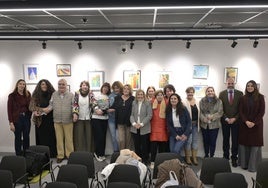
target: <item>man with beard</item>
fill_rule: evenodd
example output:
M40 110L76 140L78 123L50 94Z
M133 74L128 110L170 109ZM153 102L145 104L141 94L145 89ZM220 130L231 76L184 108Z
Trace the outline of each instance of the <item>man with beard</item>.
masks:
M221 119L222 126L223 140L223 157L229 160L230 151L230 133L232 142L231 151L232 166L237 168L238 150L238 135L239 127L238 123L239 115L239 108L238 110L240 98L243 96L243 93L235 88L234 78L228 78L226 83L227 87L227 89L220 92L219 97L222 101L223 105L223 109L224 113Z

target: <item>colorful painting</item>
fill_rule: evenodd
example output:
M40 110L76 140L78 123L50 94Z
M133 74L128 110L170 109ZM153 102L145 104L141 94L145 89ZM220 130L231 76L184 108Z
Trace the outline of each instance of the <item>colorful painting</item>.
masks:
M133 90L136 90L141 88L141 71L139 70L134 71L128 70L124 70L123 75L124 84L130 84L132 86Z
M159 73L159 83L158 81L159 85L158 83L160 89L163 88L168 84L169 84L170 78L170 72L163 71Z
M38 83L39 79L39 65L34 65L35 64L31 65L24 65L24 80L25 80L27 84L34 84Z
M238 70L238 68L234 67L226 67L225 70L224 76L225 75L224 79L224 83L226 83L228 78L233 78L235 83L237 82Z
M208 77L209 66L207 65L194 65L193 78L196 79L207 79Z
M104 71L89 71L88 74L88 80L90 85L90 89L93 90L100 90L101 87L104 82Z
M209 85L195 85L193 86L195 90L195 97L200 98L205 97L205 92L208 86Z
M57 64L56 67L57 75L58 77L71 76L71 64Z

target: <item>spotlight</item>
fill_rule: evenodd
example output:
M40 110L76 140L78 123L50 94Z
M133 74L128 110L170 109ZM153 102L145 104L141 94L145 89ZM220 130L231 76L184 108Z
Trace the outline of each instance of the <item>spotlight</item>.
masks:
M238 43L237 44L236 40L233 40L233 43L231 45L232 48L235 48Z
M253 44L253 48L257 48L257 47L259 43L257 39L256 38Z
M149 41L148 44L148 48L151 49L152 49L152 41Z
M186 48L189 49L191 45L191 41L189 40L187 40L186 44Z
M134 46L135 45L133 41L131 41L130 46L131 51L132 50Z
M46 49L47 46L46 41L43 41L42 44L42 49Z
M79 51L81 48L82 50L82 44L80 40L77 44L78 46Z

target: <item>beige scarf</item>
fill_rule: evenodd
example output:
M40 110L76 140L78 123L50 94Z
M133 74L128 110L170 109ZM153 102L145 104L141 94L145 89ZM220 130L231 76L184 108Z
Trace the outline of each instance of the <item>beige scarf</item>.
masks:
M165 118L166 116L165 115L166 105L165 100L162 100L160 104L160 108L159 115L160 118ZM157 109L158 103L159 102L155 99L152 106L152 109Z

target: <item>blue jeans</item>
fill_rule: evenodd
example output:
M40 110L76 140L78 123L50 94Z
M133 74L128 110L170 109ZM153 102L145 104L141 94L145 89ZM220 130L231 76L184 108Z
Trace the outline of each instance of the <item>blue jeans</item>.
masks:
M180 154L182 149L183 149L184 145L186 144L187 140L184 141L178 140L175 139L177 138L170 136L169 139L170 152L175 153L176 153Z
M30 135L29 137L30 131L30 125L31 127L30 117L27 113L26 115L20 115L18 121L14 124L15 128L15 133L14 131L15 137L15 149L16 155L21 155L22 153L22 147L24 151L29 148L30 142ZM23 139L22 141L22 137L23 135Z
M115 152L119 151L118 136L118 132L116 128L115 121L114 119L109 119L108 121L109 129L111 134L113 149L114 153Z
M198 127L197 123L193 123L192 126L192 132L189 136L187 140L187 142L185 148L186 150L190 150L192 149L197 150L198 148Z

